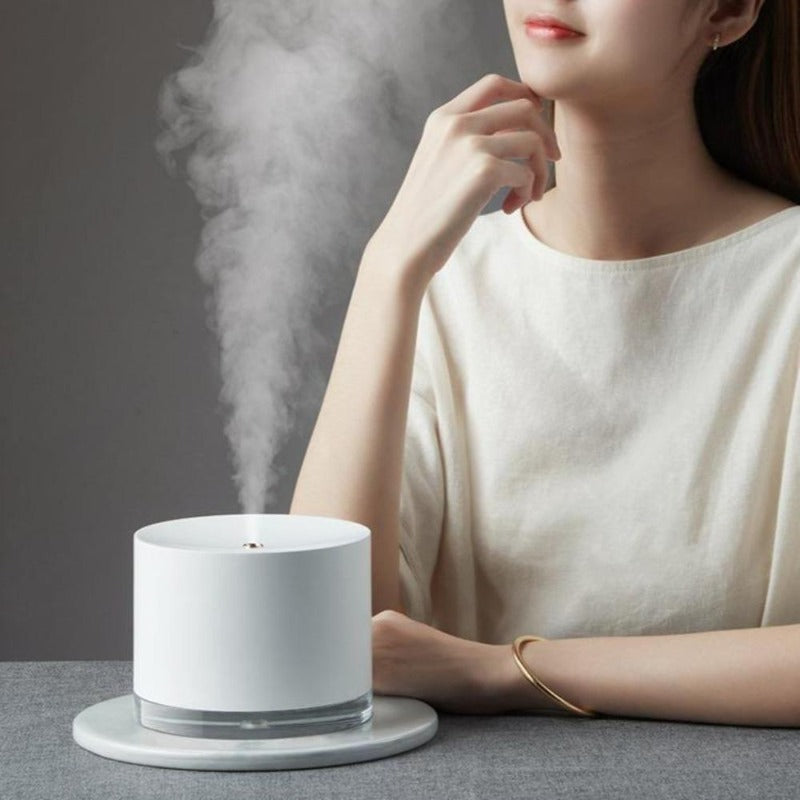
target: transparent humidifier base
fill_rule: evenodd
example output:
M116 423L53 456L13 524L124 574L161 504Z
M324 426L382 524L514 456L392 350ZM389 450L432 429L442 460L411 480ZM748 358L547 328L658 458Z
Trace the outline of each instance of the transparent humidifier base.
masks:
M133 693L136 721L143 727L169 734L198 738L231 739L258 739L281 738L333 733L362 725L371 719L373 714L373 694L371 690L360 697L342 704L287 710L263 712L229 712L194 710L163 705L146 700Z
M349 764L393 756L423 745L435 736L438 726L438 717L435 709L417 698L377 695L373 698L374 710L372 718L362 725L326 734L279 738L233 739L177 736L143 727L137 722L132 693L100 701L82 710L73 720L73 738L78 745L96 755L129 763L159 767L198 770L288 770Z

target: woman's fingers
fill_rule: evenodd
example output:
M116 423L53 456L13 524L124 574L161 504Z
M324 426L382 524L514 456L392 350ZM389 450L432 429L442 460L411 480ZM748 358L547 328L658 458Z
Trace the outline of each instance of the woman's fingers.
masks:
M509 131L481 138L481 148L498 158L505 159L520 159L526 161L531 176L524 186L515 186L508 194L503 205L504 210L509 213L519 206L530 200L540 200L545 193L548 177L547 159L558 160L559 156L549 152L551 148L548 142L544 140L539 133L531 131Z
M536 94L525 84L491 72L467 88L439 108L449 113L463 113L475 111L483 108L497 101L524 98L533 102L540 111L543 105L540 97Z
M482 145L485 150L500 158L529 158L534 151L543 151L549 159L554 161L559 160L560 154L549 138L545 138L537 131L506 131L489 136L483 137Z
M536 109L531 101L524 99L518 99L503 103L466 115L470 130L475 133L486 135L492 135L510 130L531 130L539 133L551 149L550 153L557 154L558 146L554 130Z

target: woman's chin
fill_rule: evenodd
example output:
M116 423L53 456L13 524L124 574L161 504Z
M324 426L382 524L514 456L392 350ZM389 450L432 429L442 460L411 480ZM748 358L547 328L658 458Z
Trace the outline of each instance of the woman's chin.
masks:
M581 93L579 88L568 84L562 81L544 81L540 74L536 80L527 81L523 77L522 82L526 84L535 94L545 100L565 100L578 97Z

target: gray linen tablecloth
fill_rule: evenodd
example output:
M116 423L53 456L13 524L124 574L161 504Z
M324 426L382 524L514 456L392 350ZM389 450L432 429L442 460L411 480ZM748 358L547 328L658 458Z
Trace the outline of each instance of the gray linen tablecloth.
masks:
M157 798L281 798L339 798L373 800L385 798L501 798L616 798L680 798L710 800L717 798L800 798L800 729L764 728L617 718L586 719L539 715L470 716L440 713L438 734L426 744L397 756L347 765L286 771L218 772L160 768L106 759L82 748L72 738L72 719L87 706L132 691L132 662L121 661L0 662L0 799Z

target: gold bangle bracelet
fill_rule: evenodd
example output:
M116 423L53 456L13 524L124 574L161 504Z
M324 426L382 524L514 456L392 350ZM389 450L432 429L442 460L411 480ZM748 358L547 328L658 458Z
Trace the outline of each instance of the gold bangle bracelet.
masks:
M521 646L527 642L532 641L546 641L545 637L541 637L530 635L521 635L516 638L512 645L512 654L518 666L526 678L537 688L552 699L569 710L581 716L590 717L597 717L598 714L590 710L579 708L563 698L543 684L539 679L530 672L522 660L521 651Z

